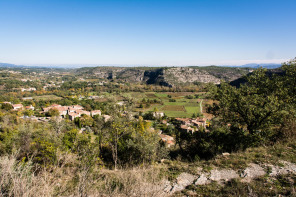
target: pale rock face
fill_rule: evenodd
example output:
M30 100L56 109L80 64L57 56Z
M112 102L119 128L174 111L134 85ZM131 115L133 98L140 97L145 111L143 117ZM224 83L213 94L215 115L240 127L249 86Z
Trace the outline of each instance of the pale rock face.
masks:
M173 184L172 189L171 188L170 193L174 193L175 192L180 191L186 188L186 186L191 185L197 177L197 176L187 173L181 173L177 178L177 180L175 184Z
M211 172L211 176L208 178L212 181L217 181L217 182L222 180L224 181L228 181L235 178L239 178L239 176L234 170L228 169L225 169L221 170L212 170Z
M114 68L110 69L106 68L98 68L94 70L93 73L97 77L103 79L121 79L130 82L139 82L143 80L144 74L144 70L133 69L125 68Z
M245 182L249 183L256 178L263 176L275 176L287 174L291 173L296 175L296 164L285 161L279 161L284 165L280 166L277 166L269 164L263 164L257 165L259 164L250 163L247 168L246 168L239 174L240 171L236 171L231 169L214 169L209 172L202 172L202 169L198 168L199 175L194 175L187 173L181 173L177 178L175 182L171 183L168 181L166 181L162 188L163 188L164 196L168 194L170 195L176 192L184 190L188 186L192 184L199 185L204 185L209 184L214 181L220 184L224 184L223 183L232 179L237 179L241 181L241 182Z
M208 179L206 174L201 174L197 180L196 179L195 185L203 185L211 183L210 182L210 180Z
M180 82L178 83L194 82L198 82L207 83L211 82L217 84L221 83L220 82L220 79L217 78L207 72L196 69L185 67L180 67L176 68L171 68L164 71L164 77L166 81L170 83L174 83L176 81Z
M284 164L284 166L279 167L281 166L268 165L268 166L271 170L269 175L272 176L284 175L287 174L292 173L296 173L296 165L292 163L284 161L280 162Z
M252 163L248 165L250 166L248 167L242 172L240 176L243 178L242 181L243 182L249 182L253 179L258 177L263 176L267 173L266 172L261 166L257 164Z
M161 68L149 69L147 70L138 68L118 67L96 67L88 74L92 74L96 77L102 79L116 79L121 80L127 82L140 82L150 84L157 84L167 86L173 86L180 83L188 83L198 82L207 83L212 82L210 83L220 84L220 80L231 81L240 78L242 74L232 71L222 72L224 71L215 72L213 71L209 72L198 68L182 67Z

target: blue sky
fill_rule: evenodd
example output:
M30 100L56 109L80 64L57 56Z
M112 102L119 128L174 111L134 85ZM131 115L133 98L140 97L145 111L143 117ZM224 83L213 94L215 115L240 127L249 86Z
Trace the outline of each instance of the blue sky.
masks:
M31 65L48 64L138 65L208 65L212 64L221 65L227 65L251 63L283 62L296 56L296 0L143 0L80 0L0 0L0 62Z

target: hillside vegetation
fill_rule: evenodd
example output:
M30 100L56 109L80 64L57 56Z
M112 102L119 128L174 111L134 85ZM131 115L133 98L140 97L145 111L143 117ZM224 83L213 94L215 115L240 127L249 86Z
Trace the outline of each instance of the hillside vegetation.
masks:
M4 86L0 98L8 101L1 103L0 116L0 191L2 196L164 196L175 195L202 196L295 195L296 151L295 139L296 125L296 59L281 66L281 72L270 73L265 69L258 69L245 77L246 82L237 88L224 81L220 85L208 84L197 84L186 87L188 91L182 92L179 87L175 88L137 84L116 84L112 82L96 86L90 81L79 81L66 73L55 73L60 79L59 87L54 87L50 90L36 90L24 93L15 89L14 85L21 89L23 84L41 86L39 81L19 81L15 79L8 88ZM177 72L174 74L188 77L188 72L199 73L207 71L192 71L193 68L165 68L159 73ZM13 95L32 96L31 100L21 102L30 109L18 110L10 102L19 101ZM230 178L221 178L224 169L234 176ZM157 105L161 110L176 113L166 115L159 112ZM52 72L46 76L43 72L42 76L47 80L52 78ZM196 125L188 130L190 121L196 121ZM23 73L5 73L5 77L11 74L15 77ZM67 108L66 114L60 114L59 109ZM111 78L100 71L104 79ZM211 114L207 121L203 119L207 114ZM74 114L78 116L74 118L69 118ZM121 77L129 76L121 73ZM188 118L180 118L181 114ZM39 110L32 109L33 105ZM201 101L208 101L204 105ZM96 115L90 114L99 111ZM254 172L260 172L253 176ZM233 188L238 189L234 193Z

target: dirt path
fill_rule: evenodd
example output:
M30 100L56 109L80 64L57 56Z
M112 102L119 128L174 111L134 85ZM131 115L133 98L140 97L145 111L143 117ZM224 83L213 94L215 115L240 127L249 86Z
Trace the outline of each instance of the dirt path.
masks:
M203 114L202 104L203 100L203 98L200 102L200 113Z

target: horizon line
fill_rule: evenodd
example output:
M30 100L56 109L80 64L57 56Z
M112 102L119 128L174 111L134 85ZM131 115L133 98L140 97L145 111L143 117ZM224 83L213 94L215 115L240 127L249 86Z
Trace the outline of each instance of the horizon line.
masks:
M282 64L291 60L292 59L274 59L272 60L228 60L224 61L202 62L198 63L178 64L164 64L166 63L160 64L112 64L108 63L106 64L99 63L101 64L87 63L65 63L67 64L60 63L62 64L56 63L31 63L33 64L28 63L22 64L10 63L0 62L3 64L12 64L18 66L39 67L51 67L55 66L60 67L97 67L101 66L120 67L184 67L197 66L201 67L208 66L242 66L248 64Z

